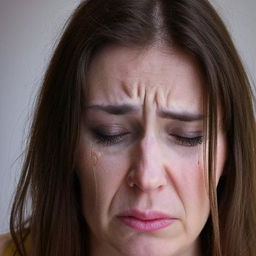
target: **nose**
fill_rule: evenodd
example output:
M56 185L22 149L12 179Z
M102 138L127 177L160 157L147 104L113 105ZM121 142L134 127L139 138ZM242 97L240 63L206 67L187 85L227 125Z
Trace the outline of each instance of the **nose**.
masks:
M133 151L133 157L134 161L132 163L128 177L128 183L134 186L144 192L148 192L159 189L163 188L167 184L167 180L164 162L163 159L163 155L160 148L159 144L156 138L151 136L145 136L141 140L136 146L136 150Z

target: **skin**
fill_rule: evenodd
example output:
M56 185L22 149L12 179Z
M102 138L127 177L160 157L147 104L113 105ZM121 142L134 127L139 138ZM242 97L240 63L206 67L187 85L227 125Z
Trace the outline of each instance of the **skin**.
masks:
M179 50L172 50L163 46L153 46L141 49L137 48L127 48L119 46L109 46L99 53L93 60L89 69L88 80L84 95L86 104L82 118L80 139L77 157L77 168L81 186L83 214L91 230L91 255L96 256L104 255L109 256L121 255L138 256L146 255L153 256L197 256L202 254L198 237L206 222L209 215L209 201L207 193L203 161L203 143L192 144L187 142L181 142L177 136L190 137L203 136L203 120L191 121L182 121L158 116L158 110L165 109L176 113L203 115L202 92L204 82L194 59ZM145 232L136 230L125 225L117 218L118 214L133 207L142 211L155 210L169 214L177 219L170 226L156 231ZM226 144L223 131L219 128L217 142L217 154L216 187L223 168L226 156ZM124 104L133 104L139 108L137 112L115 115L89 106L93 105ZM103 144L95 134L95 129L110 135L124 134L113 144ZM134 184L133 188L128 184Z

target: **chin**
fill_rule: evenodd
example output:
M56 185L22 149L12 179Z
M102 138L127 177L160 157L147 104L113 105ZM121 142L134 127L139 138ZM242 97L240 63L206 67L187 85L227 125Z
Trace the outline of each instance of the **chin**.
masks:
M115 247L121 255L126 256L160 256L158 255L165 256L177 256L182 254L180 253L184 251L185 244L184 246L183 246L173 241L166 241L165 239L159 238L155 238L144 236L146 237L140 238L135 238L129 239L125 241L121 244L115 245Z

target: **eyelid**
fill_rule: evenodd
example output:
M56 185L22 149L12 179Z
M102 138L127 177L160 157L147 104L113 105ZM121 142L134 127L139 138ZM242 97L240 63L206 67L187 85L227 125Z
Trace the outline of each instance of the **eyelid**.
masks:
M190 134L186 133L188 134L182 133L169 133L169 135L178 137L183 138L192 139L198 137L203 137L203 134L199 132L197 133L188 133Z
M195 127L173 127L175 128L168 127L166 130L167 133L170 134L177 135L183 137L192 137L190 138L203 135L203 128Z
M91 129L93 135L96 140L96 142L104 146L110 146L118 144L123 142L128 135L129 137L130 132L124 132L120 133L120 132L113 134L112 132L112 134L107 131L103 131L100 129L93 129L92 127L92 131Z
M172 134L174 135L170 135L179 143L177 144L188 147L192 147L203 143L204 136L202 135L190 137L176 135Z
M119 125L100 125L102 126L98 126L91 129L93 129L98 132L104 133L108 135L112 135L128 133L129 131L125 128Z

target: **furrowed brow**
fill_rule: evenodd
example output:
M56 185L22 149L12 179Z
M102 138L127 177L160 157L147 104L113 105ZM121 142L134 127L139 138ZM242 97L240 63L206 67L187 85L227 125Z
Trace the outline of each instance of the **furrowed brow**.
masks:
M123 104L119 105L90 105L85 108L88 109L94 109L106 112L107 113L115 115L134 114L138 113L140 109L139 107L134 105L128 104ZM202 114L193 113L185 112L176 112L168 110L164 110L162 109L157 111L158 116L165 119L169 119L186 122L199 121L204 119L206 117Z
M205 117L205 115L196 113L182 112L175 112L167 110L159 110L158 113L159 116L165 119L171 119L185 122L200 121L204 119Z
M93 109L100 110L106 112L110 114L117 115L129 114L138 112L139 111L139 107L133 105L127 104L122 104L120 105L90 105L85 108L89 109Z

